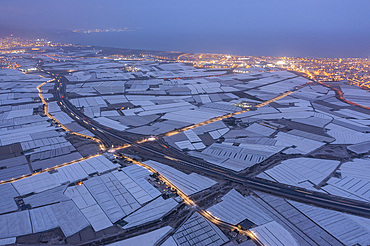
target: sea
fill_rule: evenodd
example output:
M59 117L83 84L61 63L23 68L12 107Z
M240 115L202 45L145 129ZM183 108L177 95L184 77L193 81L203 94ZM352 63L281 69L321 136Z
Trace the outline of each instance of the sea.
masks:
M325 57L330 58L335 57L346 58L344 57L367 58L370 54L370 47L367 42L369 36L343 36L339 33L335 34L311 34L307 33L301 34L294 33L294 34L274 32L254 34L252 35L237 33L216 33L210 34L198 32L197 33L171 32L164 32L160 33L136 30L135 31L94 33L67 33L53 38L54 41L66 43L132 49L170 51L176 51L190 53L211 53L237 55L248 56L248 55L259 56L283 56L306 57Z

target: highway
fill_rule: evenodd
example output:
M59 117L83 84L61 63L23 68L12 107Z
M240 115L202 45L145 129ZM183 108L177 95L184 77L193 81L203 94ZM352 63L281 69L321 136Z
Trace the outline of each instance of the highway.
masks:
M370 205L366 203L340 197L326 195L319 192L313 192L302 188L289 186L242 176L228 169L205 163L201 163L195 160L191 160L190 157L184 154L182 156L177 153L174 155L162 152L147 145L139 144L121 136L115 131L98 123L87 117L79 111L67 100L66 87L68 80L64 77L54 75L56 79L55 90L55 97L60 108L81 125L92 132L108 146L112 146L111 138L123 144L128 144L142 151L157 157L163 159L167 162L171 160L186 167L187 169L243 185L251 189L269 193L288 199L294 200L308 204L335 210L359 215L370 218Z

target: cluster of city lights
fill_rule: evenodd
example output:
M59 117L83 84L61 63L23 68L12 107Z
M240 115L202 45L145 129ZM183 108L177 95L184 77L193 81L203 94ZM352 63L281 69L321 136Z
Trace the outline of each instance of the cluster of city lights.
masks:
M126 28L121 28L115 29L117 28L98 29L76 29L72 30L72 32L79 33L87 34L88 33L97 33L114 32L121 32L128 31L128 30L127 26Z

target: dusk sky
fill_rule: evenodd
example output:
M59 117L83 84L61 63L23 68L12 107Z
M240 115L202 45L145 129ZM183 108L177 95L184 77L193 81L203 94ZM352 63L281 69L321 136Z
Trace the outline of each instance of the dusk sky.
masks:
M101 36L80 37L78 42L132 48L193 51L241 53L255 55L338 56L365 57L370 56L370 20L369 16L370 0L353 0L349 1L333 0L312 0L308 1L294 0L261 0L257 1L241 0L228 1L214 0L190 0L186 1L166 0L162 1L144 0L127 1L117 0L31 0L2 0L0 7L0 33L4 34L13 33L25 33L42 32L58 30L69 30L77 28L121 28L128 27L132 32L124 34L105 36L110 38L105 39Z

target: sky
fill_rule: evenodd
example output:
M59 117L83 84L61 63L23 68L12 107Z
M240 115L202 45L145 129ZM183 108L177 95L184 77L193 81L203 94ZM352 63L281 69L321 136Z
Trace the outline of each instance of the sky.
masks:
M267 55L349 57L370 57L370 0L207 0L188 0L184 1L174 0L63 0L0 0L0 35L6 35L10 33L34 36L40 36L61 31L76 29L111 28L127 28L131 31L118 34L67 36L53 38L65 41L130 48L169 50L192 52L237 53L243 55Z

